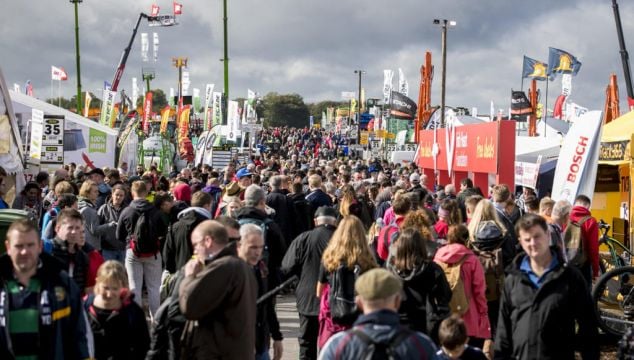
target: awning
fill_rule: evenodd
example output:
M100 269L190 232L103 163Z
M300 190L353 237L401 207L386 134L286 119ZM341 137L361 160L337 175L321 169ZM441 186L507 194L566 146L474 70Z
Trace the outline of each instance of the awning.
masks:
M601 141L601 146L599 156L599 164L616 165L625 164L629 164L630 160L630 142L631 136L634 132L634 112L629 112L603 126Z

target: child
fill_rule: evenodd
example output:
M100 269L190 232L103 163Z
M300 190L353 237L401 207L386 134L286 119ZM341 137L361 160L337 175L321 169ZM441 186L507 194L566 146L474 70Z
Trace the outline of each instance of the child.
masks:
M486 360L487 358L481 350L477 348L468 345L468 338L466 328L463 320L458 315L454 314L441 322L438 335L441 348L436 354L439 360Z
M144 359L149 347L149 333L144 312L132 298L133 294L128 291L128 277L122 264L115 260L111 260L103 263L98 269L94 294L87 296L84 305L94 337L96 359Z

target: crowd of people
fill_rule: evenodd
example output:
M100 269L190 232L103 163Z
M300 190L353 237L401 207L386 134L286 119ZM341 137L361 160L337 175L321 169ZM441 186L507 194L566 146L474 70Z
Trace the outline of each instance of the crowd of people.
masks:
M590 296L591 281L599 274L597 221L590 214L590 198L581 194L573 203L538 197L527 188L516 200L510 187L498 183L482 191L468 178L461 179L459 191L453 184L436 184L412 163L401 165L375 159L364 161L347 149L346 139L318 129L272 128L257 135L260 152L244 164L235 159L219 170L203 164L162 175L155 167L84 168L71 163L51 174L41 173L18 192L11 207L28 211L29 219L13 222L6 236L7 253L0 258L0 358L111 359L270 359L282 359L283 337L276 311L276 294L292 288L298 306L300 359L394 358L399 359L572 359L578 351L584 359L598 359L597 325ZM580 246L574 250L565 239L572 227L578 228ZM4 179L7 175L0 167L0 208L6 208Z

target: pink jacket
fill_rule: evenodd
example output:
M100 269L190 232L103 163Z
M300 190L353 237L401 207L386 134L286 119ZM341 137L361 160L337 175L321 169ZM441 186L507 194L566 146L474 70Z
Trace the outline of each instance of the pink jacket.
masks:
M461 274L465 288L465 293L469 301L469 307L467 311L463 316L468 336L487 339L491 337L490 326L488 315L487 301L485 296L486 286L483 268L474 253L462 244L448 244L438 249L433 261L438 262L442 262L448 264L454 264L467 255L464 261L461 268Z

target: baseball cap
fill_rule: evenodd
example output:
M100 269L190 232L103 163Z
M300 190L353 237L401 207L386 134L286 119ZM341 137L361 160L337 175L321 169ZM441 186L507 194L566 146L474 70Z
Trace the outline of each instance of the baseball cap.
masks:
M236 176L239 179L243 178L242 177L254 175L246 168L242 168L237 171Z
M420 175L416 173L412 173L409 178L409 181L412 182L420 182Z
M376 300L388 298L400 292L402 288L402 281L386 269L376 268L363 273L357 280L355 284L355 289L359 296L365 300Z

